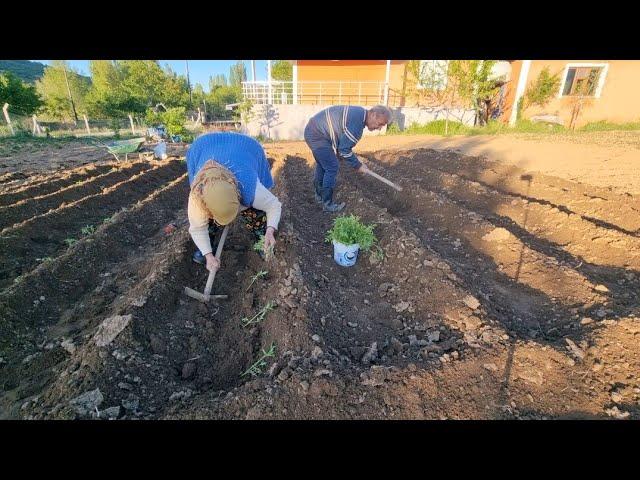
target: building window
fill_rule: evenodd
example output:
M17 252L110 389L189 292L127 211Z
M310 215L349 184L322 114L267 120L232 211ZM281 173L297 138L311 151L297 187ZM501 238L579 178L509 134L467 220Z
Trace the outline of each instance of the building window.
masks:
M447 85L447 80L448 60L420 60L420 82L418 86L419 88L433 90L444 90Z
M560 96L580 96L599 97L604 81L608 65L604 64L568 64L565 72L564 81L561 87L561 92Z

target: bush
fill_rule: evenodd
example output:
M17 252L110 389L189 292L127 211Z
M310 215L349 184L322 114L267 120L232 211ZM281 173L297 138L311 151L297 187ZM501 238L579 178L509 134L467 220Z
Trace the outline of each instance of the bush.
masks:
M327 232L325 241L329 242L336 241L346 245L358 244L362 251L368 251L377 239L373 233L374 225L364 225L356 215L342 215L334 219L333 227Z
M148 125L159 124L163 124L166 128L167 133L172 136L175 135L183 135L187 133L185 126L186 118L186 111L184 107L168 108L165 112L156 113L152 109L148 109L146 113L145 120Z

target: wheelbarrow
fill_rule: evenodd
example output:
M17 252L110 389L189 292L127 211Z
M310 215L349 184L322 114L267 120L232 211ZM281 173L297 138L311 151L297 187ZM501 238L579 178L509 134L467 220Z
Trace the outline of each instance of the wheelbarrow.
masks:
M114 141L107 143L99 143L98 145L103 147L119 161L121 159L117 156L124 154L125 156L125 160L128 160L128 154L136 152L147 139L144 137L118 141Z

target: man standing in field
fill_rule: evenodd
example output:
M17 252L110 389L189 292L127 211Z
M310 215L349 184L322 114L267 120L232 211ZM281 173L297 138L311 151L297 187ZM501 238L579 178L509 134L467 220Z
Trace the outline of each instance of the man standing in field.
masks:
M332 106L319 112L310 119L304 131L304 140L312 151L316 164L314 180L315 195L316 201L323 204L323 210L327 212L336 212L342 210L346 204L333 202L333 193L336 183L336 178L339 168L338 157L342 158L360 173L365 173L368 169L351 150L361 138L365 126L371 131L378 130L392 121L391 111L386 106L378 105L368 110L363 107L355 106Z

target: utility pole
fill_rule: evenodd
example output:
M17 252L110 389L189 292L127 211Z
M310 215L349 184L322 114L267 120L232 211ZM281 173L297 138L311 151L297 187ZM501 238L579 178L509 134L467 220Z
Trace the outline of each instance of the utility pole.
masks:
M78 119L77 113L75 107L70 88L67 75L66 67L67 66L63 64L63 70L64 74L69 97L72 109L74 116L76 126L77 125Z
M192 93L192 89L191 89L189 73L188 60L185 60L186 65L186 69L188 85L190 98L190 105L193 105Z

